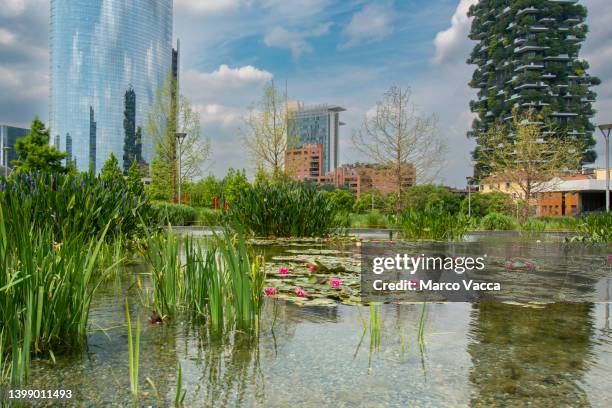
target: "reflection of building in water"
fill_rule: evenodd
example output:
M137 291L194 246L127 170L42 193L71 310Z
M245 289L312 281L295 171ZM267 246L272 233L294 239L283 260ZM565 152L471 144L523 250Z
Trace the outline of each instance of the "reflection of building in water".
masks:
M471 342L468 349L473 365L470 374L470 382L475 389L470 406L573 406L590 406L588 398L580 385L592 359L593 309L592 304L560 303L533 308L500 303L483 303L474 305L470 332Z

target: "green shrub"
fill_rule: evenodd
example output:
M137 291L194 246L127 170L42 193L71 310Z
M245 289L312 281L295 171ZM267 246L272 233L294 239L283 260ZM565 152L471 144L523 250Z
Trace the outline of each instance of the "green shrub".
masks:
M378 190L372 189L365 192L361 193L359 197L355 202L353 206L353 211L356 213L365 213L374 209L380 209L384 208L385 204L385 198Z
M538 220L543 221L546 225L546 230L551 231L574 231L577 229L579 222L578 218L573 217L555 216L550 217L539 217Z
M335 225L336 216L338 212L329 198L315 187L301 183L287 182L274 182L245 187L232 203L230 203L227 216L233 226L240 226L248 233L258 236L326 236Z
M222 225L223 214L222 210L217 210L206 208L197 208L198 213L197 222L199 226L218 226Z
M490 213L483 218L480 225L482 229L487 230L512 230L516 228L515 220L511 217L503 214L493 212L495 213Z
M527 221L520 226L520 229L524 231L531 232L542 232L546 230L547 226L546 222L540 219L532 217L531 217L527 219Z
M477 193L472 192L469 200L467 196L461 201L461 210L464 214L468 214L468 207L471 207L471 213L472 217L477 217L481 218L492 212L508 215L512 215L514 207L511 197L507 194L499 192L493 192L484 194L476 192Z
M154 225L158 225L162 226L170 224L174 226L185 226L194 224L198 218L198 210L190 206L159 202L156 202L151 205L151 219Z
M406 238L411 239L441 240L458 240L462 238L468 226L468 219L461 214L457 215L452 213L443 207L427 207L421 210L412 208L405 211L400 218L400 226L403 233Z
M336 189L327 193L328 197L339 212L348 213L352 211L355 200L352 194L346 190L340 189Z
M598 243L608 243L612 242L612 213L605 213L601 214L590 214L581 218L577 226L577 231L581 234L583 239L589 242Z

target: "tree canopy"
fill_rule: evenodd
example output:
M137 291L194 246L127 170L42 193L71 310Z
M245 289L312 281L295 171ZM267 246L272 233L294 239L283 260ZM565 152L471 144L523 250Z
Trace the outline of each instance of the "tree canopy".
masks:
M50 134L49 130L37 116L33 121L28 135L23 138L18 139L15 145L15 149L19 160L14 160L12 163L16 168L18 172L37 171L65 173L67 169L62 165L61 161L67 157L67 154L50 145Z

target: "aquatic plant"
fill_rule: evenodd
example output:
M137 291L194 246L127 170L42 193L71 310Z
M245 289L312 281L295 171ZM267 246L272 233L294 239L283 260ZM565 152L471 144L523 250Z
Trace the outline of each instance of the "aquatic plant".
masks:
M281 267L279 267L278 272L280 276L287 276L289 273L289 269L287 267L283 266Z
M259 257L251 258L243 235L235 235L226 230L220 235L214 235L209 247L205 248L192 237L177 238L170 228L167 232L159 233L152 237L146 253L152 268L151 275L153 287L153 305L156 311L164 317L175 315L179 309L190 311L206 319L214 331L223 331L232 329L249 330L257 328L258 316L264 294L265 273L263 259ZM181 244L184 249L184 265L181 261L179 250Z
M100 251L105 242L106 227L101 233L98 239L83 241L81 236L67 237L63 242L54 244L54 234L51 226L42 227L24 226L8 230L4 207L0 207L0 299L0 334L4 373L10 368L10 381L14 384L21 384L27 379L31 352L38 353L50 352L51 348L63 346L80 347L85 340L91 300L96 289L113 265L100 273L96 273ZM5 357L11 353L10 364Z
M230 204L227 216L232 225L239 227L249 234L257 236L299 237L320 236L325 236L329 234L332 228L336 227L336 215L338 210L334 207L333 202L328 196L313 186L302 183L282 182L275 183L263 183L243 189L234 201Z
M0 178L0 205L4 211L7 234L12 237L14 229L31 228L35 230L43 230L49 227L56 242L62 242L66 238L79 235L85 243L92 237L98 236L108 227L108 236L113 237L121 232L127 238L139 233L141 219L148 220L149 206L143 193L133 192L123 178L105 182L91 173L83 173L78 175L50 174L34 172L15 174L8 179Z
M577 231L583 240L594 243L608 243L612 242L612 213L603 213L601 214L590 214L583 217L580 220L577 227Z
M334 278L330 279L330 284L332 287L339 288L341 285L341 280L337 278Z
M489 213L481 220L480 227L485 230L501 231L512 230L516 229L516 224L513 218L504 214L498 213Z
M453 214L442 207L427 207L423 210L413 209L409 209L401 215L399 223L404 236L409 239L430 240L458 240L462 238L467 228L468 222L467 218L460 214Z
M137 322L135 334L135 339L133 339L133 334L131 321L128 301L126 297L125 304L125 311L127 326L128 344L130 389L133 398L137 398L138 392L139 366L140 336L140 318L137 319Z
M154 225L158 225L165 226L169 224L175 226L185 226L194 224L198 219L198 210L187 205L174 204L163 202L155 202L151 204L151 220Z

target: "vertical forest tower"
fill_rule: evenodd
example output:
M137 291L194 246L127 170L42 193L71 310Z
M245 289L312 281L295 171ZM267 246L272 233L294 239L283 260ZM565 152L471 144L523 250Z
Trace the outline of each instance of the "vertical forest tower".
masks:
M470 8L469 15L473 19L469 37L477 42L467 62L477 66L469 86L478 89L477 100L470 102L471 111L479 113L467 135L476 139L496 122L512 122L513 110L523 111L532 108L537 112L537 120L543 123L553 122L557 131L550 137L571 137L584 141L584 163L595 161L593 126L590 120L594 113L592 105L597 95L589 88L600 83L599 79L588 75L588 63L578 58L580 49L588 30L585 22L587 11L577 0L482 0ZM487 174L487 164L479 160L479 146L474 152L476 179Z

